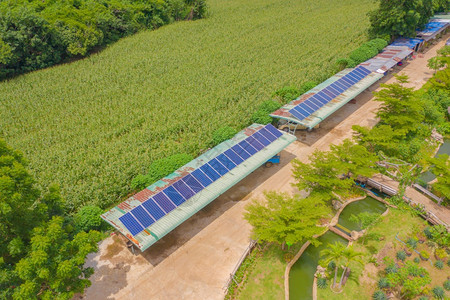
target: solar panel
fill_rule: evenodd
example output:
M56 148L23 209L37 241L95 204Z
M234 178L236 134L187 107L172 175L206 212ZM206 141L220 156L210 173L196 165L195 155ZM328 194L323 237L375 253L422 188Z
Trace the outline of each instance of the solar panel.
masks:
M257 132L253 134L253 137L257 140L263 145L266 146L270 145L271 142L263 136L260 132Z
M172 186L182 195L184 199L188 200L190 198L196 194L182 181L184 180L178 180L177 182L173 183L173 185Z
M251 155L253 155L257 153L257 150L252 147L246 140L244 140L240 142L239 145Z
M137 220L129 213L126 213L126 214L118 218L133 236L138 234L139 233L144 230L144 229L141 224L139 224Z
M265 128L263 128L258 132L260 133L267 139L271 142L275 141L276 137L272 134Z
M229 170L231 170L236 167L236 163L235 165L226 155L222 153L217 158L222 165L223 165Z
M339 81L341 80L337 80L334 84L338 87L340 88L342 94L347 88Z
M164 194L177 206L178 206L186 200L177 192L173 186L169 186L163 190Z
M347 89L352 86L351 83L345 80L344 77L341 77L338 81L338 83L345 87L345 89Z
M272 125L270 124L266 125L265 128L277 138L281 137L283 134Z
M238 156L244 160L248 159L250 156L250 154L243 149L240 145L235 145L230 149L234 150L234 152L238 154Z
M311 113L307 111L302 107L301 106L297 106L293 109L289 111L297 117L297 118L301 120L309 116Z
M319 105L315 103L311 100L309 99L305 101L304 104L314 109L312 110L314 111L320 108L321 107L320 103Z
M245 140L250 143L250 145L256 149L258 151L262 150L264 147L264 145L263 145L256 140L253 136L250 136Z
M142 206L139 206L131 210L131 214L135 217L144 228L146 228L148 227L156 221L153 219Z
M347 89L351 87L351 86L355 84L347 77L345 76L340 79L343 83L344 81L348 87L347 88Z
M206 164L200 167L200 168L213 182L215 181L221 177L209 164Z
M322 91L319 92L315 95L322 97L326 102L327 100L327 103L333 99Z
M345 91L345 89L341 86L336 83L338 82L335 82L331 85L330 86L331 88L339 93L341 93Z
M204 188L201 183L190 174L188 174L181 180L195 193L197 193L204 189Z
M209 186L213 181L200 169L196 169L191 173L196 180L198 181L205 187Z
M314 112L314 110L313 108L309 106L304 103L301 103L294 109L303 115L308 116Z
M229 149L223 153L230 159L237 165L238 165L243 162L243 159L235 152L231 149Z
M333 99L335 96L328 90L321 90L331 99Z
M361 80L366 76L362 71L357 68L358 69L356 69L351 72L355 75Z
M325 105L330 101L325 100L324 98L317 94L313 96L316 98L314 99L316 99L324 105Z
M149 200L145 201L142 205L147 211L156 221L162 217L166 214L156 203L151 197Z
M340 92L339 92L335 89L333 87L329 86L328 89L329 92L333 94L334 98L340 95Z
M211 160L210 159L209 163L214 169L216 171L222 176L226 174L228 172L227 168L226 168L215 158Z
M160 192L154 196L153 197L154 201L163 209L166 214L171 211L175 208L175 206L171 201L164 193Z

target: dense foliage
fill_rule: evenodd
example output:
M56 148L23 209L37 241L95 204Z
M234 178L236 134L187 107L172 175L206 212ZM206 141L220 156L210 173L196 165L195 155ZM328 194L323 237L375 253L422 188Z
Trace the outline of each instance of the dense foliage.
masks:
M150 166L147 174L143 175L139 175L134 178L131 183L131 187L135 190L143 189L175 171L192 160L194 160L192 156L184 153L180 153L164 158L154 161Z
M321 199L317 197L310 197L303 199L297 197L291 197L286 194L271 192L267 192L265 202L255 200L246 208L245 219L253 226L253 238L261 242L277 243L283 246L286 244L290 245L301 242L310 241L314 244L317 244L317 240L312 237L324 231L322 227L317 226L319 219L326 215L329 210Z
M25 152L30 162L30 166L42 186L58 183L70 209L75 210L89 203L104 208L118 202L131 192L130 182L138 174L145 174L153 161L178 153L188 153L195 157L209 146L214 130L226 125L240 130L249 124L251 115L262 102L271 99L272 92L285 85L301 86L304 82L326 78L334 72L334 57L346 55L364 41L368 22L365 15L373 6L372 0L346 0L334 2L331 10L329 0L311 0L295 2L286 0L230 1L208 0L212 16L195 22L181 22L152 31L143 31L113 44L100 53L75 62L28 74L0 83L0 135L15 147Z
M59 190L56 186L50 186L44 194L35 186L35 182L26 167L26 162L22 154L7 145L4 140L0 139L0 299L71 299L75 293L83 292L84 288L91 284L88 279L93 272L92 268L84 267L85 259L88 254L97 250L97 244L101 239L101 235L98 231L80 232L75 231L70 217L63 218L64 211ZM96 221L100 221L97 214Z
M78 230L87 232L91 230L97 230L101 231L105 226L106 223L99 217L104 211L97 206L89 205L83 207L76 213L74 217L74 221Z
M379 7L369 13L369 16L371 24L370 33L372 36L395 37L400 36L415 37L417 28L422 28L433 14L435 8L440 9L441 4L439 0L412 0L408 1L400 0L378 0Z
M351 52L348 58L342 58L337 60L337 63L341 69L348 67L353 68L361 63L366 61L375 56L385 48L388 44L386 40L380 38L376 38L369 41L363 44L355 50Z
M228 126L223 126L214 131L212 137L212 143L211 141L212 146L215 146L233 137L237 132L236 130Z
M87 0L69 0L51 1L29 0L1 0L0 5L0 78L46 67L57 63L65 58L85 56L96 47L110 43L144 28L154 29L171 22L187 18L194 19L202 17L205 13L205 0L105 0L101 1Z

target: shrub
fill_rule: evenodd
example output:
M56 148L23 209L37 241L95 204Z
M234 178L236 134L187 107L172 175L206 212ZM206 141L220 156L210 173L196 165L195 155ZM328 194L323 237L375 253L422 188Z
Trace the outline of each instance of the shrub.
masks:
M430 299L426 296L422 296L418 298L420 299L418 300L426 300Z
M429 239L433 238L432 237L431 231L431 227L428 226L424 229L423 233L424 231L425 236Z
M386 274L395 273L399 272L398 271L398 267L394 264L389 264L391 265L388 265L385 269Z
M253 113L251 117L251 121L252 123L256 123L266 125L270 123L272 123L273 120L266 111L260 110L259 110L254 113Z
M267 101L262 102L260 106L259 104L258 110L264 111L268 113L269 114L273 112L281 107L280 103L279 103L276 101L271 100L267 100Z
M415 257L413 260L414 262L418 264L419 262L420 264L420 258L419 257Z
M224 126L215 130L212 135L212 139L211 143L214 147L215 146L233 137L237 132L236 130L228 126Z
M327 269L334 270L336 266L336 263L333 261L330 261L327 267L329 268Z
M438 299L444 299L445 295L445 292L443 288L439 286L437 286L432 289L432 290L434 297Z
M132 179L131 184L131 188L134 190L142 190L153 183L154 182L152 177L148 175L139 174L134 178Z
M443 287L448 291L450 290L450 279L448 279L443 283Z
M350 58L341 58L337 60L336 63L341 70L347 68L347 67L350 68L354 67L358 64L355 61Z
M325 289L327 286L327 282L326 278L318 278L317 282L317 286L321 289Z
M371 40L366 43L365 44L376 49L377 49L378 52L382 51L388 44L388 42L384 39L380 38L376 38Z
M316 86L317 86L317 83L313 81L308 81L301 85L300 89L299 90L299 95L301 95L307 92L312 89Z
M430 256L430 254L426 251L424 250L420 252L420 255L423 260L428 260Z
M386 294L382 291L378 290L377 292L376 290L372 296L373 299L376 300L386 300L387 298Z
M406 255L405 251L401 250L403 251L398 251L396 255L397 259L402 260L400 261L404 261L406 259Z
M378 54L378 50L370 45L364 44L363 45L352 52L351 52L349 57L357 64L359 64L373 57Z
M441 268L442 270L444 266L444 262L440 260L437 260L434 264L434 265L436 268L441 270Z
M409 238L407 241L407 245L413 249L416 249L417 248L418 240L414 238Z
M103 212L103 210L96 206L90 205L82 207L75 215L74 218L75 225L78 230L87 232L90 230L101 230L104 224L100 216Z
M441 260L445 260L445 259L447 256L447 254L445 250L441 248L435 250L435 255L437 259Z
M281 99L283 103L286 103L297 98L297 97L301 95L300 90L297 88L293 86L287 86L280 89L273 93L272 97L275 97Z
M155 181L159 180L164 177L172 173L179 168L191 161L194 158L190 155L185 153L179 153L181 154L176 154L165 158L154 161L150 166L148 174Z
M383 277L378 280L378 288L382 289L386 289L390 287L390 284L387 278Z

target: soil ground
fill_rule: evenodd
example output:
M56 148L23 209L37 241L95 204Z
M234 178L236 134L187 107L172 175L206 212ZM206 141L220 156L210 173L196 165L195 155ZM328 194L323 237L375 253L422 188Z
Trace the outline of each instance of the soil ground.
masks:
M291 193L297 192L292 185L291 166L290 162L294 157L304 162L314 150L328 150L331 143L337 144L352 136L351 125L374 126L377 122L375 115L380 103L373 101L372 92L379 88L379 83L394 82L393 76L388 75L357 97L355 101L346 105L322 122L321 128L308 132L297 132L298 141L292 144L282 152L282 163L269 169L259 168L238 184L174 230L145 252L133 255L119 238L109 237L101 243L99 252L90 256L87 263L95 268L95 273L91 278L92 284L81 298L88 299L221 299L225 296L223 288L235 266L249 242L251 226L243 219L243 212L250 199L262 197L265 190L274 190ZM409 76L412 87L419 88L432 76L433 71L427 68L427 60L436 55L436 51L443 46L448 36L422 54L418 55L395 72L399 71Z

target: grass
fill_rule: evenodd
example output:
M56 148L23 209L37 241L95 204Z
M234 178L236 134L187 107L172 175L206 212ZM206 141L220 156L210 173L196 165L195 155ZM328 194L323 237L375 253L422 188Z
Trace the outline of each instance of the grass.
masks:
M367 12L376 5L372 0L344 0L331 2L327 0L257 0L253 1L231 0L209 0L211 17L193 22L181 22L166 26L154 31L145 31L124 39L85 59L35 72L0 83L0 134L14 147L23 151L30 162L30 167L42 186L57 182L72 211L85 204L94 204L104 207L112 205L131 192L129 184L133 176L145 172L152 161L180 152L196 155L208 144L215 129L227 125L240 129L247 125L251 114L262 101L269 99L274 91L286 85L298 85L311 80L323 80L335 71L335 60L346 55L365 41L368 24Z
M371 299L373 293L378 289L376 285L379 278L379 274L385 267L382 260L383 257L388 256L395 259L395 256L398 251L402 250L406 247L394 238L399 232L399 238L405 242L417 232L422 230L425 226L424 222L421 218L414 215L408 211L390 208L387 216L383 217L381 221L369 230L368 233L376 233L381 235L385 238L379 241L375 240L370 240L363 246L360 239L355 244L355 250L367 253L363 259L364 265L354 263L350 265L352 272L348 281L344 288L342 293L338 294L333 293L329 288L325 289L318 289L318 299ZM427 269L433 282L427 287L441 286L446 279L446 275L449 267L445 265L443 270L439 270L431 265L429 261L421 261L419 265ZM411 261L419 255L413 252L411 256L406 258L407 261ZM416 250L421 251L428 247L424 244L419 244ZM434 256L431 256L431 261L435 261ZM430 249L426 250L431 253ZM376 263L373 262L376 258Z

